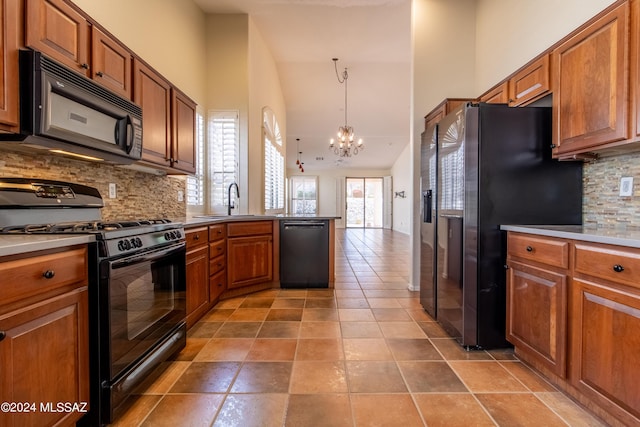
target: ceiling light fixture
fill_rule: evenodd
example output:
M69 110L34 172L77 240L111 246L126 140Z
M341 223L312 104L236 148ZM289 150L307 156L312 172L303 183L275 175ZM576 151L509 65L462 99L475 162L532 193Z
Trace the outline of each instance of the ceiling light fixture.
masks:
M304 163L301 160L302 153L303 152L299 151L299 143L300 139L298 138L296 138L297 143L298 155L296 162L296 165L298 165L298 168L301 173L304 173L304 169L303 167Z
M333 58L334 66L337 78L340 84L344 84L345 90L344 113L345 117L344 121L344 125L339 127L337 135L337 141L331 137L329 148L337 155L341 157L350 157L352 154L352 147L353 149L353 155L357 155L359 151L364 150L364 143L361 137L356 143L354 142L355 138L353 127L348 125L347 104L347 86L348 74L346 66L341 76L337 69L337 64L338 58Z

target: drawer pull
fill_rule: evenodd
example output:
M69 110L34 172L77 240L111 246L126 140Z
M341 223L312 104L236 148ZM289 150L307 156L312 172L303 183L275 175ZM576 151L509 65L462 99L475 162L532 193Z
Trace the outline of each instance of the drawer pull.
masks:
M199 234L195 234L197 235L194 235L193 239L195 240L199 240Z
M4 331L0 331L0 341L4 340L4 339L6 336L6 332Z
M531 252L533 251L533 247L529 246L527 246L526 249L527 252Z
M624 271L624 267L621 265L617 264L613 266L613 269L614 271L619 273Z
M55 271L51 270L47 270L41 275L46 279L52 279L55 275Z

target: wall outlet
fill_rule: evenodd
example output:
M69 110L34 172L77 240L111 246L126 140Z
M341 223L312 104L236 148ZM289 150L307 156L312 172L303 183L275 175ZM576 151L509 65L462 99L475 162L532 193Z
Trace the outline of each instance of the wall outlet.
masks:
M622 177L620 181L620 188L619 195L622 197L628 197L633 195L633 177Z
M179 202L183 202L184 200L184 192L181 190L179 190L177 196L177 201Z
M109 198L114 199L117 197L116 183L109 183Z

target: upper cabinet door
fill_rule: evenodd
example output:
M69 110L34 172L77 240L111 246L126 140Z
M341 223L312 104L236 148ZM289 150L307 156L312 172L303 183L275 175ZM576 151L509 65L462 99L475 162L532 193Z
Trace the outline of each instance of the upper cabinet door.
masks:
M26 45L42 52L53 59L89 77L89 23L83 16L63 0L27 0L26 5L26 26L25 37Z
M628 105L629 87L628 83L629 53L629 3L625 2L600 18L568 40L553 51L552 65L553 69L554 148L553 152L556 157L564 157L568 154L596 151L629 138Z
M153 70L140 61L134 60L134 102L141 106L143 110L143 148L142 159L163 166L170 166L170 137L171 85Z
M489 103L493 103L506 104L509 102L508 91L508 82L505 81L494 87L479 97L479 102Z
M0 5L0 48L3 52L0 58L0 124L4 130L16 130L12 128L18 125L19 117L19 103L18 96L19 92L18 65L18 45L19 47L18 34L20 33L18 0L1 0Z
M196 127L195 121L196 109L196 103L177 90L173 88L172 105L172 121L173 125L172 156L172 166L176 169L189 173L196 173L196 157L195 148L196 146L195 135Z
M96 26L92 26L92 58L91 77L97 82L123 97L128 99L132 99L132 55L130 51L100 30Z
M518 106L525 105L547 94L550 89L549 55L545 54L516 73L508 82L509 94L509 106Z

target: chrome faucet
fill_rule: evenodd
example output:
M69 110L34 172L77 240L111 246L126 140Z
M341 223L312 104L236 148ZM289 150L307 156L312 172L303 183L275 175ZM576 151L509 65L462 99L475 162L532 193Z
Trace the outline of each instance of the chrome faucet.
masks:
M239 197L239 189L237 183L234 182L230 184L228 188L228 215L231 215L231 209L235 208L234 207L231 202L231 189L234 185L236 189L236 195L238 199Z

